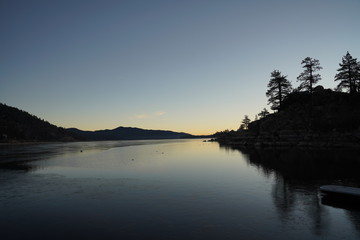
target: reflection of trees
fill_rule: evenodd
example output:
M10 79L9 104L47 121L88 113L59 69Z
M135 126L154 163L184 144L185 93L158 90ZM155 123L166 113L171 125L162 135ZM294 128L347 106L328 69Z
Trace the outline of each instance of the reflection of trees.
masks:
M322 216L327 215L326 209L321 205L320 205L316 188L309 186L301 186L301 182L294 180L285 178L278 174L276 174L276 177L272 191L272 196L274 204L281 219L286 222L290 219L296 218L296 212L300 207L300 210L305 212L308 217L310 222L310 226L316 235L320 235L328 226L325 220L327 219Z
M332 150L307 149L238 149L243 154L248 155L247 162L251 165L257 168L265 177L274 176L274 185L272 191L272 198L280 218L286 222L297 217L297 210L303 211L310 220L304 224L309 224L315 234L320 235L325 229L329 227L326 221L328 214L324 205L320 203L318 195L318 189L320 185L329 184L341 184L360 187L360 176L359 172L360 162L360 151L354 150L341 150L331 151ZM350 208L347 212L350 220L360 234L360 212Z
M357 211L347 211L347 214L350 220L350 221L354 223L354 226L357 232L358 232L359 238L360 236L360 212L359 210Z
M273 188L272 195L272 196L274 200L275 207L276 207L281 218L282 219L288 219L289 217L289 213L293 210L295 202L295 195L291 193L292 189L288 187L285 180L280 178L276 178L276 183Z

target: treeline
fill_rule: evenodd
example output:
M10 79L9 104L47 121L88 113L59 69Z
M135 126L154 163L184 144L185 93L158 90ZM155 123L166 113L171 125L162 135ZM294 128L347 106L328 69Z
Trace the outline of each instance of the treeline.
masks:
M314 91L325 89L321 86L315 86L321 80L321 76L319 73L322 68L320 64L319 60L309 57L307 57L301 61L303 70L296 79L300 83L298 87L293 87L287 76L282 74L280 70L275 70L270 73L270 79L267 86L267 90L266 94L270 108L276 112L282 111L284 102L290 95L294 95L298 96L298 93L303 93L311 96ZM349 52L348 52L343 56L333 80L339 84L331 91L348 93L352 95L359 94L360 92L360 62L357 58L353 58ZM252 121L247 114L245 115L238 130L239 131L248 129L250 124ZM255 115L255 122L271 114L265 107L260 113ZM226 131L216 133L216 135L236 133L234 131L224 130Z
M67 141L74 140L74 137L70 134L63 128L53 125L48 122L17 108L8 106L5 104L0 103L0 141L3 142L33 141Z
M304 70L296 79L301 83L297 88L293 88L291 82L287 78L287 76L282 75L279 70L274 70L271 74L271 78L268 84L268 91L265 92L272 110L280 110L282 102L286 96L293 92L299 92L304 91L312 94L314 87L321 79L321 75L317 72L322 69L319 60L308 57L306 57L301 63ZM339 83L334 90L340 92L344 91L352 94L360 92L360 61L359 63L355 57L354 59L348 51L344 57L343 55L342 62L339 64L340 68L336 70L338 71L333 80Z

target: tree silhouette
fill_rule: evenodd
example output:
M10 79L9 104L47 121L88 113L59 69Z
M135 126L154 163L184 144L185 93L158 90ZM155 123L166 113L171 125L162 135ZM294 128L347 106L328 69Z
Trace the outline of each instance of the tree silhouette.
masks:
M249 124L251 121L248 116L249 115L245 115L243 121L242 119L242 124L240 126L239 130L243 130L248 129Z
M272 106L271 107L272 110L280 109L281 105L282 102L285 96L289 94L292 90L291 82L287 80L286 76L280 74L282 73L278 70L274 70L271 74L271 78L268 84L268 90L265 95L269 98L268 101Z
M266 108L265 108L257 115L261 118L260 119L265 117L270 114Z
M297 80L301 82L300 86L298 88L300 91L304 89L305 91L309 91L311 94L313 89L313 85L317 83L321 79L320 74L316 74L315 72L321 70L322 68L320 65L319 60L308 57L307 57L300 63L305 65L302 67L305 68L303 72L297 77Z
M358 60L356 58L352 58L348 51L345 56L342 59L342 63L339 63L340 68L337 70L338 72L335 76L335 81L340 81L340 82L336 88L340 90L345 89L352 93L358 92L359 85L357 81L359 81L360 79L360 63L356 61Z
M239 131L245 130L245 125L243 124L241 124L238 130Z

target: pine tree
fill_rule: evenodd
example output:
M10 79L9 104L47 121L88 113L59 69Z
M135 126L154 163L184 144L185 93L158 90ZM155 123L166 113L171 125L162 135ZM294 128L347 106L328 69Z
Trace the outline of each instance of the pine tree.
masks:
M271 78L268 84L268 92L267 90L266 95L269 99L268 100L269 104L272 104L271 109L275 110L281 108L281 104L284 98L292 91L292 87L290 82L291 81L287 80L287 76L281 75L281 72L278 70L274 70L271 74Z
M320 65L319 60L308 57L307 57L300 63L305 65L302 67L306 69L297 77L297 80L301 82L300 87L299 85L298 90L303 90L308 91L312 94L313 87L321 78L320 74L316 74L315 72L321 70L322 68Z
M242 130L247 129L248 129L249 124L251 121L248 116L249 115L245 115L243 121L242 119L242 124L240 125L240 129L244 129Z
M260 119L265 117L270 114L266 108L265 108L257 115L261 118Z
M356 74L355 80L356 90L358 92L360 92L360 60L358 63L357 61Z
M342 63L339 63L340 68L337 70L338 72L335 76L335 81L340 81L340 82L336 88L340 90L345 89L352 93L358 92L359 88L360 74L360 63L356 61L358 60L356 58L352 58L348 51L345 56L342 59Z

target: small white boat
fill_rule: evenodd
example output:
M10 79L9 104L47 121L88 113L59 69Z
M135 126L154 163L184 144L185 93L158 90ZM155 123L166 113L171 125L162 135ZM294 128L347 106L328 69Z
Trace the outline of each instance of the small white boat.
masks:
M336 185L324 185L320 187L320 189L321 191L327 194L333 194L346 196L350 197L351 196L356 197L360 197L360 188L351 187Z

